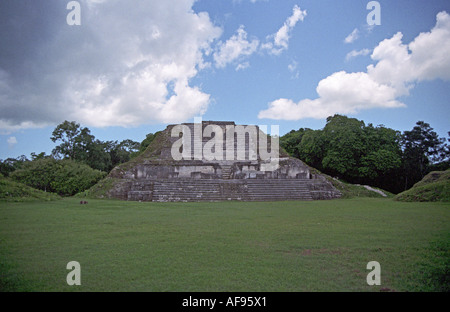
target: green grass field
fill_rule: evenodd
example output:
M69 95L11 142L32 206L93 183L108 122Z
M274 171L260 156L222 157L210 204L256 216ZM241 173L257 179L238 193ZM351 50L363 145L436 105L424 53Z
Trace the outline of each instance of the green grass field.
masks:
M0 290L5 291L234 291L277 292L322 291L449 291L450 207L449 203L410 203L378 198L361 198L326 201L293 202L155 203L128 202L108 200L89 200L88 205L80 205L79 200L73 198L46 202L0 203ZM381 286L367 286L367 262L375 260L381 264ZM68 286L66 264L71 261L78 261L81 266L81 286Z

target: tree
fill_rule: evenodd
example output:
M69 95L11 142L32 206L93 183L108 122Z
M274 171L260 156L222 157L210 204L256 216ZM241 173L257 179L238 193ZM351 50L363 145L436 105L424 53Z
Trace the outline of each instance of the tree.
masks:
M392 177L396 175L396 170L401 168L401 163L400 132L387 128L382 125L375 127L371 124L370 124L364 128L364 150L361 158L359 170L361 177L365 179L372 184L376 186L386 187L386 184L389 184L389 188L393 188L396 183L392 183Z
M283 137L282 141L290 150L292 155L294 151L298 152L298 157L309 165L327 174L338 177L352 183L360 183L383 187L387 186L390 191L398 189L398 185L394 176L398 176L401 164L400 132L387 128L382 125L375 127L371 124L366 126L364 122L356 119L340 115L335 115L327 118L327 125L321 130L305 129L301 135L301 142L295 147L295 136L300 137L297 131L292 131Z
M301 128L297 131L293 130L291 131L280 138L280 146L285 149L286 152L293 157L300 158L299 148L299 144L301 143L304 133L312 129L307 129Z
M23 155L16 158L8 158L4 161L0 160L0 173L7 177L13 172L23 166L23 164L29 161L25 155Z
M106 172L110 170L112 165L111 156L109 152L110 146L110 141L104 142L94 138L94 136L87 140L85 145L81 154L82 156L77 159L88 165L92 168L98 170L104 171Z
M138 142L128 139L126 139L117 144L117 140L111 149L110 153L112 161L112 165L113 167L117 166L117 165L128 161L139 151L141 144Z
M94 137L90 134L90 130L87 128L81 128L80 124L79 124L74 121L71 122L65 121L56 127L52 133L51 140L54 142L61 141L60 145L57 146L53 151L53 156L59 157L68 158L72 160L83 160L84 156L83 153L86 153L87 145L93 141Z
M411 131L404 131L401 139L401 143L403 151L403 161L405 176L405 189L409 188L424 177L429 171L429 166L445 159L447 154L446 151L448 147L445 143L445 139L439 138L437 134L429 124L419 120Z
M45 152L40 152L42 153L37 154L33 152L31 154L31 159L34 160L42 159L50 157L52 157L47 155L46 156Z
M87 127L82 127L77 123L73 121L71 122L65 121L56 127L52 134L51 140L54 142L61 141L61 143L53 150L53 154L55 157L68 159L82 162L97 170L107 171L111 165L111 160L109 155L105 148L107 143L95 139L95 138Z
M363 135L364 122L356 119L340 115L335 115L332 117L328 117L326 126L324 127L323 131L325 150L324 156L322 160L322 167L332 174L347 180L351 180L359 176L359 172L358 170L360 159L364 150L364 142Z
M145 140L141 143L126 139L119 143L116 141L103 141L96 139L86 127L82 128L79 123L65 121L56 127L52 134L51 140L54 142L58 141L62 142L53 151L54 157L69 159L85 163L94 169L108 172L118 164L129 161L130 159L138 154L141 149L143 151L154 138L154 134L148 134Z
M300 143L297 147L298 154L300 159L304 161L311 166L320 170L323 170L322 162L325 151L325 143L323 134L322 130L312 130L308 129L303 135Z
M23 183L31 187L45 191L52 191L50 184L52 177L57 170L56 161L54 158L48 158L46 159L39 159L29 162L25 164L19 169L13 172L10 176L13 180Z
M154 133L156 134L151 133L147 134L145 139L140 143L139 150L140 153L144 152L150 144L155 138L157 136L158 132Z

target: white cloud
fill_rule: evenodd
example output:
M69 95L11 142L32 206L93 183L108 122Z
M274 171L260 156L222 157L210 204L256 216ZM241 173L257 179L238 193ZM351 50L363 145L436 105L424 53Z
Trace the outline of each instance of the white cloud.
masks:
M287 19L281 28L274 34L267 37L268 41L262 45L262 49L267 49L271 53L277 55L288 48L289 39L294 28L299 21L303 21L307 14L306 10L301 10L299 6L295 5L293 8L293 12L291 16L287 18Z
M359 37L359 31L356 27L352 32L352 33L347 36L344 40L345 43L351 43L358 39Z
M217 46L217 50L214 54L214 58L217 68L224 68L228 64L240 59L245 56L248 56L252 54L257 51L259 44L259 39L253 39L250 41L247 40L247 33L242 25L241 25L233 36L224 43L220 41Z
M370 52L370 50L368 49L364 49L360 50L353 50L346 55L346 60L348 61L353 58L360 56L365 56L369 54Z
M298 102L288 99L281 98L270 103L267 109L260 112L258 118L297 120L305 118L314 118L321 119L337 113L344 114L355 114L362 110L377 108L391 108L406 107L397 99L401 96L407 95L414 83L426 80L439 79L450 80L450 16L445 12L440 12L437 16L436 26L429 32L419 34L411 43L407 45L402 43L402 33L397 33L391 38L382 41L373 51L371 56L374 61L379 61L374 65L369 65L366 72L348 73L344 71L337 72L320 81L316 90L319 98L313 100L305 99Z
M217 45L216 50L213 56L217 68L225 68L229 63L239 62L235 69L237 71L250 67L249 62L242 62L247 58L259 50L268 51L269 53L279 55L280 53L288 48L288 43L293 29L298 22L303 20L306 15L306 11L302 11L297 5L295 5L291 16L287 18L282 27L274 34L267 37L267 42L261 44L257 38L247 39L248 35L243 25L239 27L234 35L224 42L220 41Z
M189 81L208 65L203 59L211 50L212 45L222 32L220 28L213 25L207 13L196 13L192 10L193 0L177 0L141 1L131 4L122 1L80 0L82 8L82 26L52 25L50 35L42 37L42 42L31 47L33 54L29 59L17 60L25 74L19 79L15 78L14 69L0 68L0 127L4 131L13 131L21 128L55 124L65 120L75 120L89 126L136 126L141 124L179 122L203 114L208 107L210 96ZM51 15L48 20L58 20ZM48 2L48 6L58 4Z
M243 62L245 63L238 64L236 67L236 71L243 70L249 67L250 66L249 62Z
M398 91L398 95L407 95L409 90L413 87L413 83L425 80L441 79L450 80L450 16L445 12L439 12L437 16L436 26L429 32L419 34L412 42L407 45L402 43L402 33L397 33L391 38L383 41L375 48L372 55L372 59L379 62L375 65L368 66L368 73L375 79L380 82L394 86Z
M365 73L347 73L343 71L333 74L319 82L317 89L319 98L314 100L306 99L297 103L288 99L280 99L269 103L269 108L259 113L258 118L264 118L280 120L297 120L305 118L312 118L321 119L337 113L346 114L353 114L365 109L380 107L388 108L401 107L406 106L395 100L395 90L385 85L377 83L373 80Z
M8 145L10 149L14 148L14 147L18 142L16 138L17 137L11 136L13 137L9 137L7 140Z

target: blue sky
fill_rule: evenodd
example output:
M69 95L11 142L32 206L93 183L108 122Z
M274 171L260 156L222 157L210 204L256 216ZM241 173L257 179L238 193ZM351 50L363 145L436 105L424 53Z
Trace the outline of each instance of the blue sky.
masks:
M319 0L175 0L129 1L79 0L81 25L68 26L66 18L73 10L65 8L69 1L27 0L1 0L0 5L0 159L42 152L49 154L55 145L49 138L55 126L65 120L76 121L90 129L97 139L142 141L147 133L164 129L168 123L193 122L193 117L200 116L205 120L227 120L240 124L279 125L281 134L303 127L322 129L327 116L339 113L377 125L381 124L400 131L409 130L420 120L426 121L444 138L450 130L450 2L445 0L410 0L380 1L380 25L367 25L368 1L356 0L323 1Z

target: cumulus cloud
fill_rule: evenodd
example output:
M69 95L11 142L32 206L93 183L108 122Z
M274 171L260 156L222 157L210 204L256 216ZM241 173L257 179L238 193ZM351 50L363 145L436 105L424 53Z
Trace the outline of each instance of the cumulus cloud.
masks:
M355 41L359 38L359 31L356 27L352 32L352 33L347 36L344 40L345 43L351 43Z
M437 16L436 26L429 32L419 34L412 42L407 45L402 42L403 35L399 32L392 37L381 42L374 50L371 58L379 63L368 66L368 73L375 79L380 82L394 86L398 91L398 95L407 95L409 90L413 87L413 83L428 80L439 79L450 80L450 15L445 12L439 12Z
M171 0L128 2L119 1L81 0L82 26L70 26L66 24L66 3L37 0L27 7L11 2L1 8L0 43L2 47L0 63L0 127L3 132L54 124L66 120L75 120L89 126L132 126L155 122L179 122L204 113L209 103L209 96L189 81L208 65L203 59L211 50L211 45L221 34L221 29L213 25L207 13L196 13L192 10L193 0Z
M353 58L360 56L365 56L369 54L370 52L370 50L368 49L364 49L360 50L353 50L346 55L346 60L348 61Z
M335 73L320 81L316 90L319 98L313 100L305 99L298 102L282 98L269 103L268 108L259 113L258 118L296 120L307 118L314 118L321 119L337 113L346 114L353 114L363 110L377 108L391 108L406 107L397 99L401 96L407 95L415 83L426 80L439 79L450 80L450 16L445 12L439 12L436 18L436 26L429 32L421 33L409 44L402 43L402 33L395 34L392 38L384 40L374 49L371 58L378 63L367 66L367 72L348 73L344 71Z
M267 50L271 53L277 55L288 48L288 44L292 31L296 25L299 21L303 21L307 14L306 10L301 10L299 6L295 5L293 8L293 12L291 16L287 18L285 22L281 28L274 34L267 37L268 41L262 45L262 48Z
M257 51L259 44L259 40L257 39L247 40L247 33L242 25L241 25L233 36L225 42L219 42L217 50L214 54L215 65L219 68L223 68L229 63L233 62L242 58L250 55ZM241 70L242 65L237 67Z
M264 118L280 120L297 120L307 118L314 118L318 119L325 118L336 113L347 114L354 114L361 110L379 107L387 108L404 107L404 104L395 100L395 89L385 85L378 83L371 79L367 73L348 73L341 71L334 74L320 81L316 90L320 98L314 100L306 99L297 103L288 99L281 99L271 102L268 109L260 112L257 118Z

